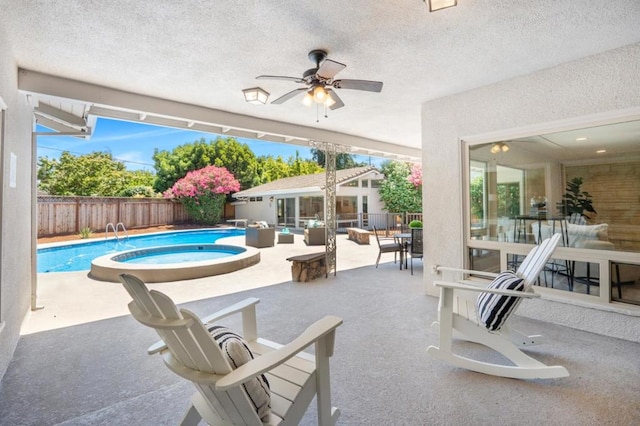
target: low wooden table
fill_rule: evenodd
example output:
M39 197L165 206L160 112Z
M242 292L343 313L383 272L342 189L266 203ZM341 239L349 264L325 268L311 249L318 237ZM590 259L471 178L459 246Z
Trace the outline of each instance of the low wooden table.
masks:
M371 234L371 232L363 229L357 228L347 228L348 236L349 239L354 241L360 244L370 244L369 237Z
M293 262L291 267L292 275L292 280L295 282L307 282L315 279L324 274L327 278L326 255L325 251L320 253L315 253L290 257L285 260Z

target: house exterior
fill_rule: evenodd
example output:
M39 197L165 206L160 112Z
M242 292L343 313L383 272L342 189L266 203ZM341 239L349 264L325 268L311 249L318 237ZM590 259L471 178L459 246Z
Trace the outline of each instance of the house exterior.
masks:
M280 179L233 194L235 200L235 214L237 219L246 219L251 222L261 220L273 225L295 228L303 228L308 220L323 219L325 210L325 195L326 173L298 176ZM373 166L336 170L336 211L339 228L354 226L362 227L367 225L367 215L383 213L384 204L379 198L377 189L385 176Z

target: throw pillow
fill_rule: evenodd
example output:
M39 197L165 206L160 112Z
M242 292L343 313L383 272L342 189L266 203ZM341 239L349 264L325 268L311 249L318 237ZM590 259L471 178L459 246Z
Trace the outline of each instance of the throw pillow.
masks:
M232 369L235 369L255 358L254 357L247 342L239 335L224 326L207 325L208 330L220 347L224 357L228 362ZM265 375L261 375L246 382L242 385L245 389L249 397L255 408L258 415L263 422L269 421L271 407L270 387Z
M569 223L567 226L569 237L570 246L579 248L584 247L586 242L593 240L608 241L608 224L586 225L577 225Z
M479 294L476 300L476 307L479 319L489 331L498 331L505 323L511 313L519 303L521 298L514 296L509 296L483 292ZM499 274L491 283L487 288L509 290L524 291L525 287L524 280L511 271L506 271Z

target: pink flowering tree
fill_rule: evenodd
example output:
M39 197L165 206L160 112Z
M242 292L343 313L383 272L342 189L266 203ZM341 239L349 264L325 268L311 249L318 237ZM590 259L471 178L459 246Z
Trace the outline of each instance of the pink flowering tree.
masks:
M409 176L407 178L410 183L417 189L421 189L422 183L422 166L419 164L414 164L416 163L412 164Z
M203 168L189 172L186 176L180 179L162 195L166 198L177 199L183 203L189 215L198 223L209 225L216 225L221 219L227 194L240 191L240 183L226 168L210 165Z

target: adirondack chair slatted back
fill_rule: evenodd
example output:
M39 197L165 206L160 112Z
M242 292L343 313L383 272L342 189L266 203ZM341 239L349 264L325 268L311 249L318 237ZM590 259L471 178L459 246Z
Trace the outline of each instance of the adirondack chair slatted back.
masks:
M516 275L524 279L526 289L531 287L551 257L561 238L561 234L555 234L541 242L541 244L533 248L525 258L516 271Z
M233 370L224 358L218 344L198 317L187 309L179 309L168 296L154 290L149 291L142 281L133 275L122 274L121 281L133 299L129 305L129 309L134 318L143 324L155 329L168 348L162 355L165 363L173 372L193 382L196 387L204 396L203 400L219 415L221 420L241 425L261 425L262 423L243 388L239 387L223 391L216 390L214 386L206 383L198 383L194 377L199 372L214 374L222 377ZM210 384L212 376L207 375Z

